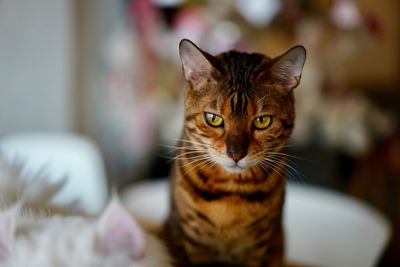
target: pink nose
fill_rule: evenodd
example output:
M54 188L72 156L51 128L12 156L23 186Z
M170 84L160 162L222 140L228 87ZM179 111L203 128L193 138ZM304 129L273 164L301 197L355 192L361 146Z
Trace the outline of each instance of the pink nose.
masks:
M243 158L245 158L243 157L247 154L244 152L232 152L228 151L227 153L230 158L237 162L238 161Z

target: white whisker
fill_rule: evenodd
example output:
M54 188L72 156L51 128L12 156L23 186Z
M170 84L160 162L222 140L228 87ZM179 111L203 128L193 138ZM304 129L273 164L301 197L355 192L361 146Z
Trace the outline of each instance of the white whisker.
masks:
M282 171L285 171L284 167L278 164L275 161L265 158L260 162L268 167L273 171L278 174L281 178L287 181L287 179L282 173Z
M283 158L279 156L271 156L270 159L280 163L281 164L285 167L287 168L288 175L292 178L297 181L302 181L308 180L306 179L308 178L295 168L288 163L295 164L286 158ZM286 160L283 160L284 159Z
M187 162L181 166L182 168L194 163L199 162L206 160L211 160L211 159L208 155L204 155L204 157L202 158L196 158L198 159L191 160Z
M210 158L206 158L208 159L203 160L199 163L194 166L188 170L187 169L186 174L191 173L193 171L197 171L207 165L208 162L212 162L211 163L214 161ZM190 162L190 163L194 163L192 162L194 161ZM202 166L203 165L205 166Z

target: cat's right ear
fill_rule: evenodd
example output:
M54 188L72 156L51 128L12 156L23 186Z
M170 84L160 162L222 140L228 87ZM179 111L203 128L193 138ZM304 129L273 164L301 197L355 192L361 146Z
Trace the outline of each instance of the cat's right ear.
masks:
M1 211L0 214L0 262L4 261L10 256L14 242L15 237L16 225L16 218L15 210L13 209L8 209L10 210Z
M193 87L197 86L204 81L206 81L211 78L215 78L220 75L219 71L213 66L212 61L216 59L209 54L203 51L194 44L194 43L187 39L182 39L179 45L179 52L182 64L183 73L185 78Z

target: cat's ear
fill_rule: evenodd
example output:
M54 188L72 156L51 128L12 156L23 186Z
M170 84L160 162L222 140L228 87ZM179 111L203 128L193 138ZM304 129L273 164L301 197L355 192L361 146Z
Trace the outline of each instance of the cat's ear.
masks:
M146 237L144 231L137 223L129 212L120 204L118 200L114 199L108 204L106 209L101 216L99 221L98 230L100 245L103 252L109 254L116 252L126 252L134 259L139 259L143 257L146 249Z
M1 211L0 214L0 262L6 260L9 256L12 251L12 248L14 243L16 227L16 217L15 210L13 209L8 209L10 210Z
M294 46L282 55L274 59L273 63L269 69L268 74L270 80L271 78L273 82L279 84L289 91L297 87L300 81L303 67L305 62L306 56L306 49L302 46Z
M183 72L185 79L194 86L198 85L202 82L207 80L211 78L218 78L221 74L218 69L213 66L213 61L216 61L215 57L212 56L199 48L193 43L187 39L182 39L179 45L179 54L181 59Z

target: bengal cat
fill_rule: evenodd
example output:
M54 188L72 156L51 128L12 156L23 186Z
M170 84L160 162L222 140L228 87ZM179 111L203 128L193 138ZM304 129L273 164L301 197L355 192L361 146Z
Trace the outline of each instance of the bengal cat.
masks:
M295 46L279 57L271 58L261 54L232 51L213 56L199 48L189 40L184 39L180 43L179 50L187 86L185 90L185 118L183 131L178 146L176 158L171 175L171 211L164 229L171 251L177 260L176 266L244 266L249 267L282 266L284 244L282 224L282 208L284 201L287 162L285 147L293 128L295 119L293 90L299 83L306 53L303 46Z

